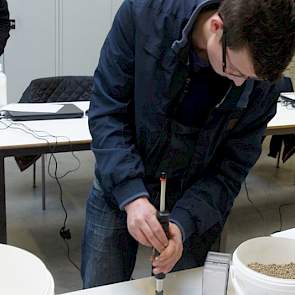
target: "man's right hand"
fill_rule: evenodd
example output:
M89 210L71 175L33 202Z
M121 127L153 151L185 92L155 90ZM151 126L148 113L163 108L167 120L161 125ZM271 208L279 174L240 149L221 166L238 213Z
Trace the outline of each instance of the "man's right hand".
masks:
M149 201L146 197L141 197L124 206L127 213L127 224L128 230L132 237L142 244L149 247L153 247L160 253L166 248L168 244L168 240L163 229L156 216L156 209Z

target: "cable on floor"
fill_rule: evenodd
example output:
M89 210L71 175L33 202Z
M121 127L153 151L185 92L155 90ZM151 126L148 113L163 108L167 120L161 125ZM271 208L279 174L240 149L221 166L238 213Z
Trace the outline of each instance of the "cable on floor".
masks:
M249 202L253 207L257 213L260 217L263 222L265 222L265 219L261 211L255 204L251 199L249 195L249 193L246 181L245 179L244 184L245 189L246 193L246 196Z
M285 206L286 207L290 206L295 205L295 202L290 202L292 203L288 203L280 205L278 209L279 214L279 218L280 226L278 231L275 232L281 232L283 228L283 221L282 210Z
M0 128L0 130L4 130L9 128L14 129L20 130L35 137L36 139L43 140L47 143L50 153L50 158L48 164L48 173L50 177L56 180L59 189L59 193L61 205L63 210L65 214L63 225L60 229L59 232L60 237L62 238L66 246L67 250L66 254L69 261L79 272L80 269L71 257L70 252L70 248L69 244L67 240L71 239L71 234L70 229L66 227L66 223L68 218L68 214L65 206L63 200L63 192L60 180L66 176L70 173L77 171L80 167L81 162L79 158L74 154L71 141L68 137L64 136L55 136L51 134L46 131L38 130L34 130L30 128L23 123L15 122L11 120L7 119L8 124L0 119L0 124L4 125L4 128ZM58 162L54 154L58 143L58 138L66 138L69 143L71 152L76 161L77 161L78 165L73 169L68 170L67 172L60 176L57 175L58 166ZM50 171L50 165L52 159L54 159L55 167L54 172L54 176ZM48 140L48 136L55 139L55 143L52 147Z

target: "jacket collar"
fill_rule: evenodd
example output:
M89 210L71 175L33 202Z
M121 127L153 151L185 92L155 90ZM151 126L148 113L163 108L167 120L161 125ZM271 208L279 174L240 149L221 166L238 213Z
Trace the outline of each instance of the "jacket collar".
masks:
M254 80L249 80L245 81L246 84L244 90L241 95L240 98L237 103L237 107L242 108L242 109L247 107L249 100L250 95L252 92L254 88Z
M172 45L171 47L175 54L178 54L180 50L187 46L189 42L189 35L193 28L195 22L199 14L203 8L213 5L217 5L220 4L221 0L200 0L202 1L198 1L197 5L193 11L189 19L182 32L181 39L179 40L175 40Z
M185 26L182 32L181 39L173 41L171 48L174 52L184 63L188 64L188 60L190 44L189 36L196 20L199 14L203 8L213 5L217 5L221 3L221 0L202 0L198 1L197 5L194 9L190 16L188 21ZM245 87L236 105L236 107L243 109L247 107L249 100L250 95L254 88L254 80L247 80ZM223 102L220 106L222 107Z
M227 94L224 98L221 103L215 107L221 111L227 111L242 110L247 108L249 101L250 96L254 88L255 81L253 80L247 80L243 86L241 92L238 94L233 82Z

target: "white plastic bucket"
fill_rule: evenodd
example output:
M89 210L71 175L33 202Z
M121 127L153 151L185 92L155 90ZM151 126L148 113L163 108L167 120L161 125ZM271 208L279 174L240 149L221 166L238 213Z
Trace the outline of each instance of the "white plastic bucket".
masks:
M265 275L257 272L249 268L247 265L254 262L265 264L288 264L295 261L295 240L283 238L267 237L262 237L258 238L252 239L241 244L235 251L233 255L233 259L231 269L231 280L237 295L295 295L295 280L278 278Z
M54 295L54 282L52 276L40 259L27 251L12 246L0 244L0 294L11 295L29 294L32 295Z
M45 293L43 294L46 295L52 295L56 294L54 292L54 281L52 276L50 272L48 270L47 276L48 274L48 281L49 279L48 287Z

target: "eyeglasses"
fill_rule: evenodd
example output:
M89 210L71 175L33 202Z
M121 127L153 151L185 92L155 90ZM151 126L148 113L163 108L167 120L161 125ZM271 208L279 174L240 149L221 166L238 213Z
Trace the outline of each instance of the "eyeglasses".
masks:
M224 28L222 36L222 65L223 73L224 73L231 76L247 80L249 77L242 74L238 74L226 71L227 67L227 43L226 32Z

